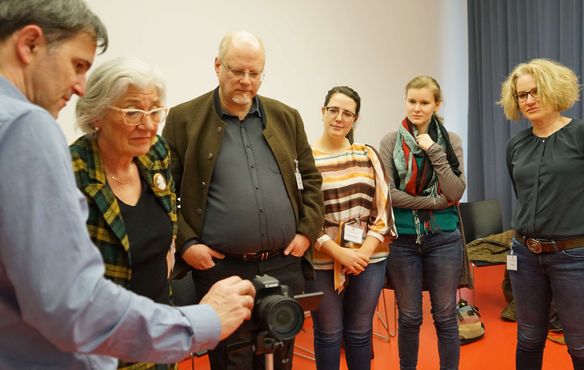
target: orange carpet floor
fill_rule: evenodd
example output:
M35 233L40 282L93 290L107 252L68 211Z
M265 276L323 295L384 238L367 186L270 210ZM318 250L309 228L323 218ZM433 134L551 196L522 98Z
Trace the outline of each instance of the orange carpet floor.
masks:
M516 324L503 321L499 318L500 311L504 308L505 304L501 288L501 284L505 266L494 266L475 268L476 287L474 297L474 305L478 306L485 326L485 336L480 340L461 347L460 370L514 370L516 338ZM385 321L385 309L380 298L379 313L374 322L376 335L374 339L374 358L372 362L372 370L386 370L399 369L397 338L389 336L389 341L380 337L388 335L383 325ZM435 332L430 313L429 297L424 293L424 320L420 336L419 370L437 370L439 365ZM566 346L548 340L545 349L543 370L558 370L573 369ZM294 358L293 370L316 370L313 360L304 358L305 352L299 348L313 349L312 322L309 317L305 322L304 329L297 337L297 353ZM386 305L389 312L389 333L395 334L393 306L393 291L385 291ZM205 356L194 360L194 370L209 370L208 358ZM193 363L189 358L179 365L180 370L193 370ZM462 297L472 302L471 291L463 290ZM348 369L342 357L341 370Z

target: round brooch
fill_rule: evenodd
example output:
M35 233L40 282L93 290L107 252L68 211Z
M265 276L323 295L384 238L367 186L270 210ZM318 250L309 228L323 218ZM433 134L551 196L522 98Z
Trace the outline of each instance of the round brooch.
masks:
M166 190L167 186L167 182L163 175L159 173L156 173L153 178L153 183L155 187L161 191L162 191Z

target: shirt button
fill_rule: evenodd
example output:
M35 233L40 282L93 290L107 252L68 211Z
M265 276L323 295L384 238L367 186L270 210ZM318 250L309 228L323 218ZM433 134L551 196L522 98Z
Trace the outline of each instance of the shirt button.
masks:
M206 182L204 181L203 180L201 184L203 188L204 187L206 186Z
M260 188L260 186L256 186L255 188L259 190Z
M210 161L213 157L213 153L209 153L208 156L208 158Z
M220 134L222 132L223 128L221 127L217 127L217 133Z
M198 215L202 215L203 211L202 213L202 209L198 208L195 210L195 213Z

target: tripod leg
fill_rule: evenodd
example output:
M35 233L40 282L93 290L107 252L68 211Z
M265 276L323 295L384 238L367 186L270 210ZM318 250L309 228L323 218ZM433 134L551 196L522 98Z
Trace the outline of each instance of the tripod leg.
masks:
M274 357L273 352L271 353L266 353L265 356L265 370L274 370Z

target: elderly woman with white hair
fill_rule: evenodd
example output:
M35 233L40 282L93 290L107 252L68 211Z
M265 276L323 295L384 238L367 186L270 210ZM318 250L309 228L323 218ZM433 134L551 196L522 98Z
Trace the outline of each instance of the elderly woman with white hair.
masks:
M164 106L165 90L164 79L156 67L135 58L118 58L105 63L96 69L88 80L86 95L79 99L76 108L77 125L86 133L70 146L77 184L88 200L89 212L87 223L90 236L101 252L105 263L105 276L126 288L160 303L170 303L169 292L169 279L174 263L174 241L176 233L176 197L169 167L170 161L169 149L163 139L157 135L158 125L164 121L168 109ZM118 368L163 369L174 368L174 365L140 364L130 364L120 362Z

